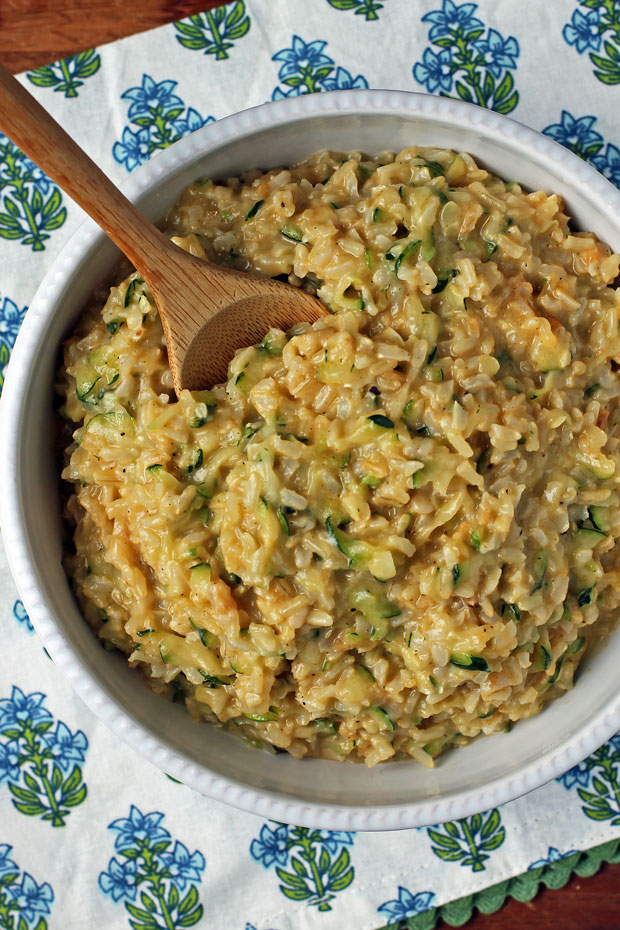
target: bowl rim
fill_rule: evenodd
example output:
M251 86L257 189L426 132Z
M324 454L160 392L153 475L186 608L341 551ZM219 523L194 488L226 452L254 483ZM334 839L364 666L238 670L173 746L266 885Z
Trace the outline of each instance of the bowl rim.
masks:
M0 430L5 439L0 448L1 523L7 557L18 591L46 649L82 700L109 729L155 765L206 796L269 819L312 827L342 830L386 830L412 828L461 818L509 801L552 780L587 756L620 728L620 693L588 724L557 745L552 742L546 753L511 777L502 775L473 789L408 803L361 807L303 801L273 791L250 787L232 778L222 776L176 752L133 718L113 695L96 682L56 622L39 587L31 559L19 501L17 440L23 419L27 374L38 350L43 321L48 319L64 286L78 264L104 233L88 218L74 232L41 282L24 320L12 352L0 406ZM449 121L504 142L513 152L553 163L565 176L587 188L589 201L605 213L612 211L620 216L620 192L591 166L549 138L515 120L461 101L411 92L378 89L333 91L269 102L225 117L183 138L136 170L119 186L132 202L148 192L150 186L186 163L236 139L300 120L338 114L361 115L378 113L413 116L430 122Z

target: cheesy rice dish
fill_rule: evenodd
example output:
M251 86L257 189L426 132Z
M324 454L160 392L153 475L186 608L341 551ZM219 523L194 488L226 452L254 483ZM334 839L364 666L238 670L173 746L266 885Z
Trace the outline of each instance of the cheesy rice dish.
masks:
M261 344L237 352L224 385L174 396L160 319L146 283L134 271L87 312L66 344L57 383L67 432L63 477L69 488L66 513L74 538L65 563L84 616L107 647L121 649L155 689L185 703L193 716L231 729L253 745L309 756L374 763L409 756L428 766L445 749L510 727L571 687L579 662L612 627L620 601L620 329L619 258L591 233L573 231L560 197L506 182L479 167L470 154L416 147L372 157L323 151L290 168L245 174L218 184L205 177L188 186L165 220L166 231L180 247L210 260L284 279L316 293L332 312L315 324L266 333Z

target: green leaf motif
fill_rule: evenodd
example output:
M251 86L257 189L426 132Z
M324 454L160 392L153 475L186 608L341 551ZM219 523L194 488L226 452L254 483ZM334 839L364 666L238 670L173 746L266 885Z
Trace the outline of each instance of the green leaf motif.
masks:
M38 802L31 803L16 801L14 799L13 803L14 807L21 813L27 816L40 816L45 813L45 808Z
M433 849L434 854L445 861L450 861L455 862L464 859L466 854L460 849L452 851L444 849Z
M577 790L577 795L583 803L582 810L585 816L594 821L609 821L613 825L620 823L620 749L615 736L609 743L602 746L586 760L586 769L589 779L588 789L580 786ZM570 782L567 787L572 787Z
M616 48L611 42L607 41L604 44L605 50L610 59L611 59L615 62L620 62L620 48Z
M5 208L10 215L15 218L19 216L20 213L19 208L9 197L6 197L4 203Z
M488 852L496 849L503 844L505 837L505 828L502 827L495 835L482 842L480 848Z
M28 73L28 78L35 86L46 87L55 86L58 82L52 66L45 66L43 67L39 67Z
M68 807L75 807L80 805L87 798L87 787L84 783L78 790L73 792L70 794L63 797L62 803Z
M515 91L510 97L494 106L493 109L500 114L507 114L513 111L519 103L519 94Z
M487 71L484 79L483 90L484 95L487 99L491 97L493 93L494 89L494 81L491 72Z
M99 70L101 63L100 56L96 54L94 49L90 49L78 54L75 58L75 75L83 80L93 75Z
M38 796L37 792L20 787L12 783L7 784L10 792L14 798L31 803L38 802Z
M335 892L343 890L349 886L353 882L355 874L353 867L350 870L334 880L330 882L329 887L330 891L335 891Z
M296 857L292 857L291 863L297 875L306 877L308 873L306 866Z
M53 88L55 92L60 92L67 98L74 98L78 96L78 88L83 86L85 80L92 76L100 69L101 59L96 49L88 49L77 54L60 60L52 64L37 68L27 73L28 80L35 86L45 88Z
M595 67L594 76L605 85L612 86L620 83L620 9L618 5L618 0L579 0L578 5L587 9L599 11L599 16L595 19L597 35L603 38L603 46L604 54L591 51L589 55L590 60ZM589 43L581 49L574 39L569 39L566 34L567 28L574 30L575 22L575 15L584 15L577 10L573 16L573 22L565 25L563 33L566 41L571 45L576 45L578 53L582 54Z
M436 24L429 29L428 38L432 46L443 50L442 55L441 74L427 56L428 52L434 59L437 53L433 47L425 49L422 58L413 65L413 77L416 82L426 87L428 92L478 105L505 114L515 109L519 102L519 94L514 88L514 79L511 71L517 68L517 60L520 55L519 43L514 36L503 37L495 29L486 26L478 20L468 24L469 14L463 13L464 22L456 24L456 20L448 27L439 29ZM501 57L495 55L501 45ZM449 50L449 60L443 55Z
M280 868L276 868L276 873L282 882L293 887L306 889L306 881L299 875L295 875L287 872Z
M276 823L276 831L271 830L269 824L265 824L258 839L253 840L250 849L253 859L263 862L269 835L277 837L277 843L283 843L289 860L286 869L275 864L275 872L280 882L279 891L291 901L303 902L321 912L331 911L331 902L337 893L349 887L355 879L355 871L350 862L350 853L346 847L353 844L353 835L346 833L341 835L342 839L336 834L325 836L326 831L315 830ZM272 860L266 864L267 869L272 864Z
M460 849L460 845L459 840L455 837L460 837L460 833L456 824L450 823L451 828L451 836L445 836L438 831L430 828L426 831L433 842L442 847L449 849ZM452 832L455 829L456 833ZM446 828L447 824L443 826Z
M42 251L50 233L61 226L65 221L67 213L62 205L62 198L59 190L34 167L15 146L9 142L0 148L0 238L8 240L20 241L22 245L30 245L33 251ZM51 186L51 192L46 202L44 197Z
M350 857L347 849L343 848L337 859L333 863L329 871L329 877L335 879L346 870L350 862Z
M156 903L145 893L141 893L141 900L143 905L146 910L152 913L156 911Z
M484 862L489 859L489 853L499 848L505 841L506 832L501 823L501 815L497 809L493 809L485 814L476 814L471 817L443 824L435 828L428 828L427 833L431 841L433 853L445 862L460 862L461 866L471 868L475 872L485 870Z
M514 87L514 79L511 73L507 71L503 79L495 90L494 99L496 103L498 103L506 99L511 93Z
M40 785L28 772L24 772L24 780L27 787L31 789L37 796L41 789Z
M484 839L497 831L500 826L500 817L498 809L492 810L483 827L481 833L481 837Z
M53 725L51 721L43 721L37 725L34 729L37 734L42 734L48 731Z
M236 0L236 2L227 6L219 6L202 14L194 14L187 20L182 20L175 23L177 41L184 47L194 51L203 50L205 55L214 55L216 60L224 60L229 58L229 50L234 47L234 42L246 35L251 27L250 17L246 15L245 0Z
M605 809L584 806L582 809L584 814L589 818L596 821L602 821L611 820L614 816L613 811L609 808L603 808Z
M456 89L458 94L461 99L467 102L473 102L473 96L471 92L462 82L457 80L455 84Z
M281 892L289 899L299 901L305 900L312 897L312 892L306 888L289 887L279 886Z
M177 922L177 927L191 927L198 923L202 918L204 911L203 905L201 903L195 910L184 915Z
M150 912L142 909L126 901L125 907L130 915L150 925L155 926L155 920Z
M186 896L181 901L178 910L179 914L184 914L192 910L198 902L198 893L196 887L192 886Z
M170 845L170 842L166 840L163 840L153 845L153 852L158 853L158 854L167 850Z
M78 765L75 765L71 773L64 782L62 790L64 796L72 793L78 786L81 780L81 771Z
M620 65L616 66L611 63L608 64L611 66L602 71L594 71L594 74L599 81L608 85L615 85L620 83ZM601 61L598 67L604 67Z
M366 21L375 21L379 19L378 11L383 9L385 1L381 2L377 2L377 0L328 0L329 5L337 10L344 11L355 11L355 15L365 16Z
M195 882L199 882L207 863L198 849L190 857L192 876L189 882L182 872L183 858L179 862L177 851L179 845L165 828L158 826L155 834L145 831L145 838L133 837L130 845L123 849L114 849L115 855L108 863L109 872L103 871L99 877L99 884L104 893L110 895L114 903L123 899L130 926L136 930L178 930L194 926L202 920L204 911ZM115 856L124 856L133 862L134 885L139 891L139 900L131 900L132 888L118 895L112 878L119 867L124 868ZM132 804L129 814L133 822L147 822L154 814L144 815ZM173 843L175 847L173 855L168 859L166 852ZM181 865L178 873L174 875L173 860ZM118 821L114 821L108 827L114 830ZM186 894L181 895L188 883ZM155 842L157 835L163 837Z

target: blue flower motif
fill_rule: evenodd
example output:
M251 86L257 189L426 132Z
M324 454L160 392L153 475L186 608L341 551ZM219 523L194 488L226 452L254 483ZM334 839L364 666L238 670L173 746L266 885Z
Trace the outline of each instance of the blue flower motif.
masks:
M158 812L153 812L143 815L132 803L128 818L121 818L114 821L109 825L109 829L118 833L115 843L115 848L119 850L130 847L135 844L142 845L147 838L154 841L171 838L169 832L159 825L165 814Z
M577 51L580 55L589 48L599 50L601 43L601 35L599 29L600 14L597 9L589 10L586 14L577 8L573 13L571 24L564 25L563 36L567 44L576 46Z
M579 763L555 780L560 783L568 790L572 788L576 785L587 787L590 777L590 766L587 759Z
M355 76L343 67L334 68L335 62L324 52L328 42L318 39L306 44L299 36L293 35L291 41L291 47L280 50L272 57L273 61L282 62L278 75L284 86L275 88L272 94L272 100L279 100L317 92L344 89L368 88L368 83L362 74Z
M350 832L340 831L319 830L318 832L323 843L332 854L336 852L339 845L353 845L354 839L354 835Z
M13 740L4 744L0 744L0 785L6 780L11 781L18 781L20 772L20 749L18 740Z
M0 844L0 873L12 872L18 868L15 862L9 858L9 854L12 848L12 846L8 844Z
M10 699L0 699L0 733L11 728L21 728L21 724L27 721L32 723L51 718L51 713L41 705L45 698L44 694L36 692L26 696L19 687L13 686Z
M186 108L184 102L173 92L177 85L177 81L171 80L155 81L150 75L144 74L140 86L131 87L122 94L122 99L131 101L128 110L128 117L134 125L124 127L121 140L114 143L112 153L115 160L130 171L145 163L155 151L165 148L185 135L214 121L213 115L203 118L195 108Z
M29 633L34 633L34 628L22 601L16 601L13 605L13 615L18 623L23 623ZM0 315L0 341L3 337L6 343L11 337L6 338L10 331L8 326L3 327L3 323L7 323L4 317ZM19 311L16 305L11 301L13 305L12 311L14 314L14 319L19 317ZM13 336L10 343L11 347L15 341L15 335L11 334ZM5 297L5 304L8 300L8 297ZM27 308L24 307L23 312L25 313ZM1 309L0 314L4 314ZM16 327L19 328L19 322Z
M425 14L422 18L422 22L429 22L433 24L429 32L429 37L431 41L450 35L452 31L460 31L461 36L485 25L473 15L477 8L477 4L469 3L458 6L451 0L443 0L442 9Z
M136 895L136 879L138 868L135 860L125 860L121 863L115 857L109 861L108 872L102 872L99 876L98 882L103 893L111 896L115 902L124 897L134 900Z
M423 54L423 63L417 62L413 69L414 78L419 83L427 86L429 93L433 93L439 88L446 92L450 91L452 87L451 56L448 49L441 49L437 52L430 48L426 48Z
M178 133L179 137L186 135L215 121L213 116L208 116L205 120L194 108L188 108L185 117L176 119L172 124L173 129Z
M23 170L21 174L22 179L33 184L33 186L39 189L40 193L45 194L53 184L40 168L18 149L4 134L0 132L0 146L5 148L4 156L9 152L13 157L15 162L19 164ZM8 163L3 163L0 159L0 177L8 181L20 174L20 172L15 170L15 165L12 169Z
M34 628L21 599L14 603L13 612L14 616L18 623L24 624L28 632L34 632ZM11 347L14 343L17 334L10 333L8 325L4 329L2 325L7 322L5 317L3 317L3 310L0 309L0 340L4 339ZM20 313L13 301L10 301L15 313L15 318L19 318ZM22 314L28 309L24 307ZM9 300L5 297L5 303ZM20 326L18 322L17 329Z
M430 892L421 892L414 895L408 890L402 886L398 886L398 898L386 902L379 907L378 911L388 919L390 923L395 923L416 914L422 913L430 908L435 897L434 893Z
M11 890L23 916L26 921L34 921L36 914L48 914L50 910L50 905L54 899L54 895L51 886L46 882L40 885L28 873L24 873L20 887L14 885Z
M50 712L43 705L46 696L40 693L24 694L19 687L13 686L10 698L0 700L0 734L6 738L0 741L0 785L7 781L14 807L21 813L33 817L39 817L54 827L63 827L71 811L86 799L88 786L83 782L81 766L89 743L81 730L73 734L63 722L54 720ZM63 775L70 767L72 771L68 778Z
M52 232L62 227L67 215L66 207L62 206L62 196L57 186L4 135L0 132L0 238L11 240L31 247L33 251L42 251ZM2 364L7 362L5 350L0 356Z
M265 823L260 832L260 839L253 839L250 848L250 854L257 862L261 862L265 868L269 868L275 860L281 865L285 865L288 857L287 836L287 827L284 825L279 825L274 831Z
M338 67L335 74L325 79L323 83L324 89L328 91L343 89L363 89L369 86L367 80L360 74L354 78L350 72L342 67Z
M206 861L201 852L197 850L192 855L183 843L176 841L172 852L163 854L162 859L171 875L182 891L188 882L199 882L201 878L201 872L206 868Z
M144 923L147 917L139 914L130 902L136 899L136 891L140 889L141 914L148 913L150 927L180 928L197 925L203 917L204 907L199 901L197 885L201 880L206 864L204 856L197 850L191 854L183 843L176 841L171 851L172 839L169 832L160 825L164 815L158 812L143 814L132 804L128 817L113 821L108 828L119 834L115 841L115 848L121 850L122 858L111 857L107 869L99 874L99 886L103 893L110 896L115 903L123 900L130 924L134 927L136 917ZM189 883L190 889L183 898L183 891Z
M547 858L541 859L534 862L527 869L531 870L546 866L563 859L574 854L577 850L568 850L567 852L561 853L556 847L548 847L548 854Z
M620 149L611 143L608 143L605 153L601 153L594 156L591 160L595 167L609 179L616 187L620 188ZM620 736L615 736L610 741L618 751L620 749Z
M348 888L355 880L355 870L347 847L354 844L354 834L347 832L312 829L273 822L273 828L264 823L258 838L253 839L250 846L251 857L268 869L277 862L276 873L281 882L280 892L293 901L303 901L322 912L330 911L335 894Z
M333 60L322 52L328 43L319 39L306 44L299 36L294 35L292 39L292 47L278 51L271 60L284 62L279 71L278 75L281 80L294 75L301 68L317 69L325 66L334 64Z
M587 115L577 119L567 111L563 109L560 123L549 125L543 129L543 133L547 135L566 147L584 156L593 146L601 147L604 141L602 135L592 128L597 119L594 115Z
M39 190L44 196L53 185L53 183L43 171L33 162L27 157L23 155L21 162L24 167L26 172L24 176L25 180L31 181L35 187Z
M503 68L517 68L516 59L520 54L519 44L515 38L510 36L505 40L497 30L490 28L486 38L478 41L476 45L478 51L486 57L486 65L496 78L500 78Z
M149 151L150 135L147 128L141 128L133 132L130 126L126 126L123 131L121 142L115 142L113 148L113 156L118 163L125 165L128 171L132 171L137 167L148 161L150 153Z
M0 341L4 341L10 348L14 345L18 332L27 310L26 305L20 309L14 301L7 297L5 297L0 306ZM16 603L21 604L21 600Z
M63 770L68 770L72 762L82 762L86 759L84 754L88 747L88 742L84 733L80 729L73 735L64 722L59 721L54 732L48 732L44 738L48 748Z
M183 101L177 96L172 93L178 82L173 80L164 80L158 83L149 75L143 74L141 87L131 87L121 95L121 99L128 99L133 101L129 107L128 114L130 120L142 117L154 115L156 111L165 113L178 107L183 108Z
M299 87L295 87L285 91L281 90L280 87L276 87L273 92L272 97L273 101L285 99L291 97L298 96L303 92Z

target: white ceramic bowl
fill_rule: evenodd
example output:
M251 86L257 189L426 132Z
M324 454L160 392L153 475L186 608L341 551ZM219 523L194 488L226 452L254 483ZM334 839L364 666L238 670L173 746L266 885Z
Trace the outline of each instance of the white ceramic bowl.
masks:
M22 599L51 656L85 702L119 737L162 769L206 795L269 818L309 826L353 830L387 830L419 826L462 817L512 799L563 773L620 729L620 702L617 673L620 627L599 654L589 657L574 690L546 708L541 715L519 723L509 735L494 735L447 754L432 771L412 762L391 763L373 768L318 760L296 761L287 756L256 752L229 734L191 720L185 709L154 696L122 657L104 651L80 615L62 569L56 475L52 442L52 380L59 346L95 287L105 280L118 255L114 247L91 221L86 221L74 235L43 282L27 314L13 352L1 406L1 454L2 522L5 546ZM123 190L153 220L162 215L187 183L198 176L227 177L247 168L286 165L323 147L374 153L420 143L468 151L499 176L563 195L578 228L591 230L620 251L620 193L591 167L549 139L509 119L465 103L410 93L382 91L344 91L289 99L248 110L209 125L165 150L128 179Z

